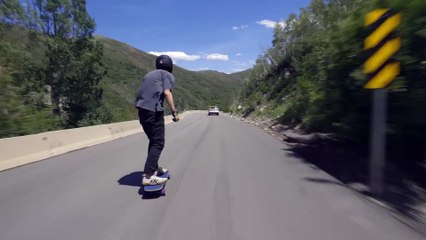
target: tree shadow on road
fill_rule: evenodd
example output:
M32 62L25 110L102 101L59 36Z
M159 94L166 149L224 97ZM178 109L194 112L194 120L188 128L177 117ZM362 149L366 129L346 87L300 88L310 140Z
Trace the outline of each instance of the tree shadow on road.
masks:
M411 181L409 176L400 170L388 163L385 170L385 191L382 197L372 196L368 186L369 182L368 150L358 146L344 146L328 140L323 140L312 144L292 144L285 150L293 156L305 162L313 165L331 175L340 181L332 181L328 179L304 178L305 181L321 184L330 184L343 185L362 194L375 198L386 203L399 213L411 220L418 222L426 223L426 219L423 213L419 208L419 203L425 202L423 189Z
M136 187L139 187L138 193L142 198L143 199L154 199L158 198L162 196L163 195L159 194L148 193L144 191L142 186L141 186L143 174L142 170L137 172L134 172L126 175L120 178L117 182L121 185Z

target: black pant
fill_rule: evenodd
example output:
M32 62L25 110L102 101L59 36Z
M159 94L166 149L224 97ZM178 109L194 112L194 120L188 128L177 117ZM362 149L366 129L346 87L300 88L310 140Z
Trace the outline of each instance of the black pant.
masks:
M164 112L155 112L144 109L138 108L139 120L142 127L149 140L148 154L144 169L145 174L149 175L153 174L158 167L158 162L165 143L165 133Z

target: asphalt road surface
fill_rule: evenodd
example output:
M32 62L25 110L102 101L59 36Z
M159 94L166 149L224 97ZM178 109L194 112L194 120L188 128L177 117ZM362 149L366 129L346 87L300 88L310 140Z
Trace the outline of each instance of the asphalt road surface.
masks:
M146 155L148 141L143 133L66 154L43 161L9 170L0 172L0 240L24 240L28 239L59 240L176 239L192 240L218 239L259 240L263 239L298 240L406 240L426 239L395 219L384 209L366 200L361 196L346 188L329 175L304 163L285 150L285 144L251 125L223 116L209 117L204 113L193 113L178 123L172 123L166 126L166 145L159 164L170 169L172 177L166 186L167 194L159 198L145 199L140 189L141 173Z

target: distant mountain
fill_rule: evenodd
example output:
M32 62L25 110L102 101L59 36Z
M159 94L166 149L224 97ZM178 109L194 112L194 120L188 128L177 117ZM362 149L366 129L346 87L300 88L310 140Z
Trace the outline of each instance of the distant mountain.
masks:
M135 94L140 84L142 77L148 72L155 69L155 62L156 56L144 52L125 44L109 38L97 36L97 40L103 43L105 61L109 69L107 77L102 83L104 91L104 96L103 101L105 106L113 112L113 120L118 121L127 120L136 118L135 111L133 104ZM190 71L174 65L173 73L177 79L175 91L174 91L177 108L181 111L191 109L206 109L210 105L219 105L221 109L228 112L230 105L235 101L243 82L249 75L249 69L243 72L228 74L215 71Z

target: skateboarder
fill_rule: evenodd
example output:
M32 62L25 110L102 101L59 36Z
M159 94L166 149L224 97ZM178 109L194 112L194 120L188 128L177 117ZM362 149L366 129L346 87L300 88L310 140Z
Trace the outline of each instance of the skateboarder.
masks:
M165 143L165 133L164 112L163 103L165 99L171 110L174 122L179 121L179 116L175 107L172 91L175 84L175 78L172 73L173 67L172 59L166 55L162 55L156 58L156 69L146 74L143 79L135 101L135 106L138 110L139 120L142 127L149 140L148 153L144 169L144 173L142 181L142 185L155 185L164 183L169 179L165 178L159 177L169 170L158 166L158 162Z

